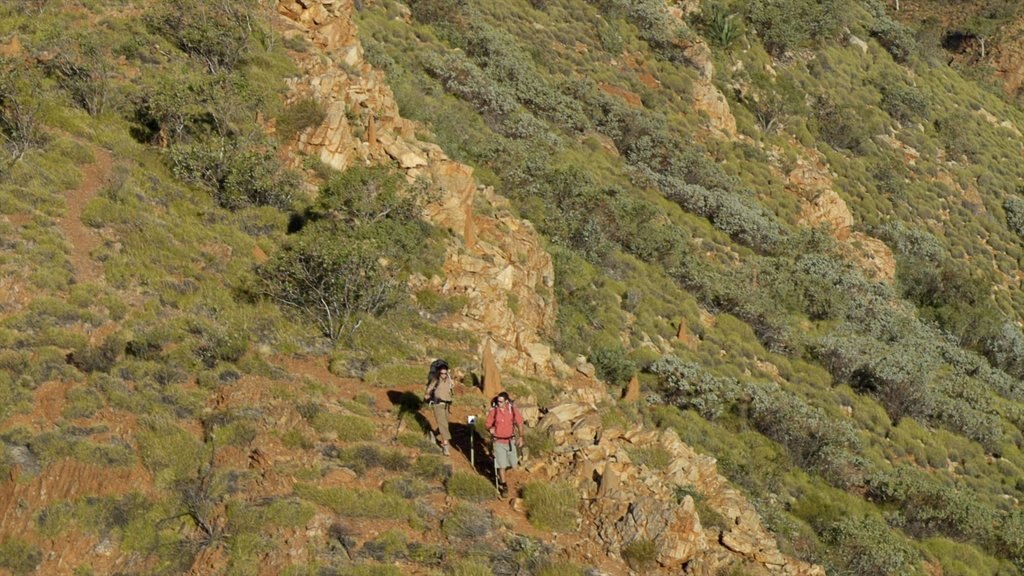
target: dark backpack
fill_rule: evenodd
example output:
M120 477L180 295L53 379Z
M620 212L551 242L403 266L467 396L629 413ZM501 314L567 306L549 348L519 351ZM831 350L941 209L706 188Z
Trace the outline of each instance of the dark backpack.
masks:
M429 369L428 378L428 383L438 381L439 379L439 374L440 370L445 369L449 369L449 366L446 360L442 359L435 359L431 364Z

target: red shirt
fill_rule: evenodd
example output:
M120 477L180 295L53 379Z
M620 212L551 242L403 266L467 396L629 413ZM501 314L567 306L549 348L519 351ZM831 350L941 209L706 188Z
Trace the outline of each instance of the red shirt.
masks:
M509 401L504 404L491 409L487 416L486 423L486 427L497 440L508 440L514 436L516 425L521 430L523 426L523 419L521 414Z

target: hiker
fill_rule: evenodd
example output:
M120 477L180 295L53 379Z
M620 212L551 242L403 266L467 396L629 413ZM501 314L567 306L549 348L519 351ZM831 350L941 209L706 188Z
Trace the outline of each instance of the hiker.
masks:
M521 448L523 443L523 419L521 413L516 409L507 392L499 393L492 403L492 407L486 418L486 427L492 437L492 448L500 494L503 497L507 495L508 489L506 481L506 469L516 467L518 463L517 448Z
M430 405L438 429L437 435L441 440L441 447L444 455L449 455L449 448L451 437L448 419L448 415L453 398L454 388L454 382L451 376L448 363L444 360L438 359L431 364L427 385L424 395L424 400Z

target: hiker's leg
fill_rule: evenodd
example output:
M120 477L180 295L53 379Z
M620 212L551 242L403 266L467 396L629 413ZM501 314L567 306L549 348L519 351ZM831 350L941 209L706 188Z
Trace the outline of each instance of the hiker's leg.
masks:
M447 405L440 402L438 402L432 405L434 415L438 428L438 435L440 439L442 447L446 447L450 444L451 436L448 418Z

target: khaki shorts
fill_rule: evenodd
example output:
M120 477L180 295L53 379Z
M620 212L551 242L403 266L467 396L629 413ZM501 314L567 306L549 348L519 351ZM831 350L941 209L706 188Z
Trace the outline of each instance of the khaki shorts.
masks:
M496 467L500 469L507 468L515 468L518 464L516 447L513 441L495 441L493 445L494 458Z

